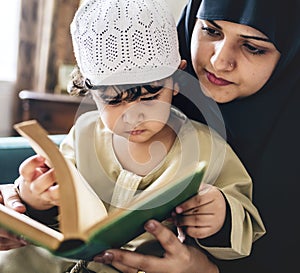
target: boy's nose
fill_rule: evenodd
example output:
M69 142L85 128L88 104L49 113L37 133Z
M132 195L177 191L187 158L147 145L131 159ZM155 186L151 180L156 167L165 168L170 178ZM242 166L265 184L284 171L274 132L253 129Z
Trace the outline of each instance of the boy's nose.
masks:
M122 116L123 122L125 122L129 124L134 125L139 123L143 121L144 119L144 115L143 111L141 111L140 107L137 102L137 104L135 104L130 107L124 112Z

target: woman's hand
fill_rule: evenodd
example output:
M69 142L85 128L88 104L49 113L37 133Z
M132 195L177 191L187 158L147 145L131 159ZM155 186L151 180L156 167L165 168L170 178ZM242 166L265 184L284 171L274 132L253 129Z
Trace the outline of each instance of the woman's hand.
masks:
M111 249L95 257L94 261L106 264L110 264L123 273L137 273L139 270L148 273L196 273L212 273L219 272L217 266L212 263L203 252L193 247L182 244L173 232L155 220L151 220L146 223L145 230L154 235L166 252L162 258L119 249Z
M0 185L0 203L20 213L24 213L26 211L26 207L25 206L21 201L19 196L15 189L15 188L14 184L2 184L4 185Z
M21 199L25 201L29 205L33 208L39 210L45 210L57 205L59 205L59 191L58 186L55 181L54 169L51 169L47 166L43 157L36 155L25 160L20 166L19 170L20 174L19 183L19 192Z
M24 213L26 211L26 207L25 206L21 201L15 189L13 184L6 184L4 185L0 185L0 203L20 213ZM21 247L27 245L27 242L25 241L21 238L17 236L11 234L5 230L0 229L0 250L7 250Z
M28 244L25 240L15 235L10 234L10 233L5 230L0 229L0 251L4 250L8 250L17 248L25 246Z
M175 211L174 220L175 224L179 227L184 228L185 233L194 238L202 239L212 235L219 231L222 227L224 223L226 215L226 202L224 197L220 190L214 186L209 185L205 185L205 188L202 189L199 194L193 197L180 205L176 207Z

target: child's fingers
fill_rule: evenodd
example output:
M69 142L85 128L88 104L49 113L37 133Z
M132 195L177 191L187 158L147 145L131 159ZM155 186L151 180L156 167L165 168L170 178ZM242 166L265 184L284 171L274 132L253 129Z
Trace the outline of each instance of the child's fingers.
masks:
M185 228L185 232L191 237L195 238L202 239L206 238L214 234L215 233L214 229L210 226L204 226L200 227L189 227Z
M55 184L47 189L47 191L46 191L41 194L41 198L50 202L52 205L59 206L59 185Z
M215 215L213 214L192 214L194 215L182 216L181 215L176 218L176 225L179 226L201 227L212 225L211 224Z
M45 173L42 174L38 177L32 182L27 182L26 180L26 183L30 183L29 186L30 189L32 193L39 194L41 194L46 191L52 186L55 184L55 180L54 169L50 169Z
M198 207L202 204L201 201L201 196L199 195L195 195L195 196L184 202L175 208L175 212L179 214L190 211L192 209L196 207Z
M200 188L200 192L199 193L175 208L175 212L179 214L186 213L184 214L189 214L190 211L195 209L195 208L203 206L212 202L216 194L216 192L220 193L218 189L216 187L209 185L205 185L204 188Z
M34 156L28 158L20 164L19 171L20 175L27 181L32 181L42 172L40 171L46 167L44 158L38 155L34 155ZM36 170L40 170L38 174Z

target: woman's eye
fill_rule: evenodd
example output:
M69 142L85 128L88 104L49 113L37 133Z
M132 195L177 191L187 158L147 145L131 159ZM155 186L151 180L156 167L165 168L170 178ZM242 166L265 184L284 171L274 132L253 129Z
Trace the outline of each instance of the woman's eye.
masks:
M266 50L262 49L259 48L251 45L247 43L245 43L244 46L251 54L256 55L261 55L265 54Z
M209 27L204 27L203 25L202 30L208 34L208 35L213 36L221 36L220 32L214 29Z

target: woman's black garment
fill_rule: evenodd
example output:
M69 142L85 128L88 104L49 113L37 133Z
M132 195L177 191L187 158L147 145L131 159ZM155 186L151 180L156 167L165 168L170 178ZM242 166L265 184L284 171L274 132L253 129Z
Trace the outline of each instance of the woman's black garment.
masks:
M190 47L190 40L196 17L209 20L226 20L251 26L259 30L269 37L281 54L279 62L268 82L257 93L245 98L218 105L225 123L227 140L240 158L253 179L254 187L253 195L254 203L259 209L267 230L267 234L254 243L252 252L249 257L233 261L215 261L220 267L220 272L241 273L278 273L289 272L290 267L298 271L299 265L298 258L300 243L300 228L298 212L300 196L300 77L300 0L273 1L269 0L202 0L189 1L178 24L181 56L189 62L188 73L195 75L191 66ZM199 120L203 121L201 115L191 108L189 101L177 100L178 106L188 115Z

